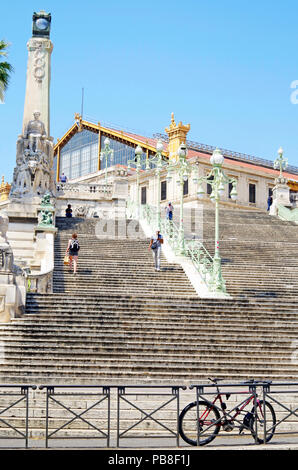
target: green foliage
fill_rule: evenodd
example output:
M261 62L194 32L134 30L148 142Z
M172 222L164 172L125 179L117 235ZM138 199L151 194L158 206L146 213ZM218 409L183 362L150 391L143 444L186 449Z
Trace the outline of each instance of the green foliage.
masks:
M10 76L13 70L13 67L6 61L0 61L0 101L4 102L4 93L8 86L10 78ZM10 45L3 40L0 40L0 58L5 57L7 57L7 48Z

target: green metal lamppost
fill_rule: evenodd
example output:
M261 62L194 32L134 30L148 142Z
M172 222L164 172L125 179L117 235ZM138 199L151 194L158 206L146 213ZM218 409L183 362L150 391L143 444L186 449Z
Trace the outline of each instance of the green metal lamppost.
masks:
M173 172L178 173L178 178L176 182L180 187L180 213L179 228L178 237L177 252L182 255L186 254L185 242L184 223L183 219L184 213L184 185L194 171L195 176L192 180L196 183L198 180L197 167L191 164L187 160L187 148L185 144L181 144L178 150L177 155L178 158L172 157L168 167L167 181L171 181Z
M111 165L113 163L114 155L114 150L110 148L110 139L107 137L104 141L104 148L100 153L100 158L101 162L105 161L105 191L104 189L105 194L107 193L108 175L108 161L110 160Z
M130 169L132 164L134 166L136 170L137 180L137 213L139 219L140 211L140 172L145 163L144 159L142 158L143 156L143 152L142 148L138 145L135 150L135 159L133 160L128 160L128 169Z
M150 170L150 163L155 166L155 173L157 177L157 194L156 215L156 228L160 228L161 220L160 202L161 198L161 185L160 176L161 172L168 164L163 158L162 152L164 150L162 141L158 140L156 147L156 154L152 157L148 157L146 161L146 170Z
M219 251L219 201L224 192L225 187L225 183L232 183L232 188L230 196L233 201L237 198L237 180L234 178L228 178L222 169L224 158L219 149L215 149L209 161L214 166L207 176L198 178L199 187L197 194L200 199L206 194L202 186L202 182L204 181L211 185L212 191L210 195L210 200L215 203L215 251L213 261L213 266L212 277L210 283L211 290L222 292L226 292L225 282L222 276L221 265L221 259Z
M285 170L287 168L288 164L288 159L283 157L283 150L281 146L278 151L279 157L276 158L274 162L274 168L280 170L280 173L279 178L283 178L283 170Z

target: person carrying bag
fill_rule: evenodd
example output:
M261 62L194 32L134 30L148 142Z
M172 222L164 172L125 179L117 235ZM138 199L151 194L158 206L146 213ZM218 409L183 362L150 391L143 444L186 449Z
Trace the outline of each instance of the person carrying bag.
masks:
M151 249L154 260L155 265L155 269L156 271L160 271L160 264L161 246L163 243L163 237L160 233L160 232L159 228L156 232L156 234L152 236L150 241L149 248L150 249Z
M76 233L74 233L68 243L68 247L67 247L65 256L69 255L69 268L71 271L72 267L72 262L73 264L73 272L75 276L77 272L78 260L78 255L80 248L79 242L78 242Z

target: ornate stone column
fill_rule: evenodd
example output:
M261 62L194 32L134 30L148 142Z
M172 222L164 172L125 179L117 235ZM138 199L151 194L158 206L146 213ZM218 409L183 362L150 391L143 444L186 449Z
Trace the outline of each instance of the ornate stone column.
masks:
M33 29L32 38L27 42L28 54L26 88L23 122L23 135L25 132L26 126L31 119L35 111L40 111L40 119L44 124L47 137L50 135L50 90L51 68L51 55L53 48L53 44L49 38L50 32L50 27L51 15L43 12L33 14Z
M50 100L51 56L53 45L49 38L50 32L51 15L43 11L33 14L33 28L32 37L27 44L28 50L28 57L26 89L22 134L18 136L16 154L16 166L14 172L10 198L13 202L31 204L39 204L41 197L48 193L53 197L55 193L55 176L53 170L53 139L50 135Z

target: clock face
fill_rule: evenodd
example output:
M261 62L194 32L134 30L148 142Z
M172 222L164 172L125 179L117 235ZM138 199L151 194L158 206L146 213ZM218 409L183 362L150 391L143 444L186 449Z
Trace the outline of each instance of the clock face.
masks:
M44 18L38 18L35 23L38 29L43 30L47 29L49 25L49 22Z

